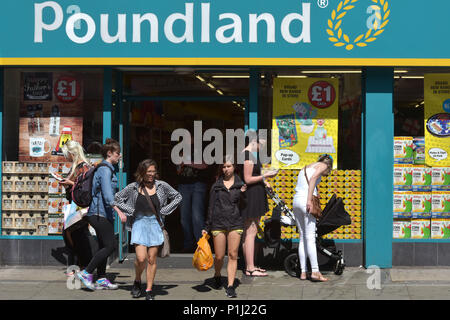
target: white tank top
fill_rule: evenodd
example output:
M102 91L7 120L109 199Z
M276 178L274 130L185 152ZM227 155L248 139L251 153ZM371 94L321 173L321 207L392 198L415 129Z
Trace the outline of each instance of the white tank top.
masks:
M297 184L295 189L296 193L294 197L302 197L307 198L308 194L308 184L304 173L304 169L301 169L298 175L297 180ZM313 166L306 169L306 173L308 177L309 181L315 172L316 168ZM315 185L313 195L317 196L317 185L320 183L321 179L321 175L317 180Z

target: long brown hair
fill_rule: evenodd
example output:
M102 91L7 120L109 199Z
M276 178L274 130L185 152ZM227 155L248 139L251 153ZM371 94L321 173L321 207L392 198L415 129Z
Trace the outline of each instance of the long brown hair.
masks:
M140 187L144 187L145 178L147 171L150 166L154 166L157 172L158 170L157 162L151 159L146 159L140 162L134 175L136 181ZM159 179L159 174L157 173L156 172L155 179Z

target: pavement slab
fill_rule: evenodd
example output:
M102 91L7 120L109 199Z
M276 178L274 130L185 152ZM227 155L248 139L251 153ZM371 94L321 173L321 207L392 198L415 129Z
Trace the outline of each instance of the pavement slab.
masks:
M239 270L236 275L235 286L239 301L255 300L262 301L289 300L403 300L450 299L450 268L398 268L377 270L376 274L365 269L347 267L341 276L324 272L329 281L325 283L314 283L310 281L302 281L280 270L268 270L269 277L247 277ZM0 300L134 300L130 293L134 279L134 269L132 263L126 265L114 263L107 271L109 278L119 285L119 289L112 291L99 291L91 292L81 286L77 279L66 275L67 267L0 267ZM159 265L153 289L158 300L208 301L221 300L229 300L225 294L225 288L215 289L213 280L214 270L200 271L186 265L176 268L177 263L167 258L164 265ZM222 284L227 285L226 268L222 269ZM375 275L379 278L375 286L370 286L370 281ZM144 272L142 280L146 281Z

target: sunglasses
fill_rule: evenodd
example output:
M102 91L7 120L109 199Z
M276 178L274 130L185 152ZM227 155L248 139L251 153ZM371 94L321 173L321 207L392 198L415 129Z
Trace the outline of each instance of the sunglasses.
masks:
M327 154L321 154L320 156L319 154L319 159L323 157L325 158L323 159L327 159L327 158L332 160L333 161L334 161L333 157L331 155Z

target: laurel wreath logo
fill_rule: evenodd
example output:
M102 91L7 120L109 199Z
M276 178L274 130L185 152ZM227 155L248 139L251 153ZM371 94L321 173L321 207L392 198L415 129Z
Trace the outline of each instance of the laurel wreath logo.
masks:
M368 44L376 40L378 36L384 32L386 26L389 22L390 11L388 1L384 0L370 0L377 5L372 5L371 7L376 10L375 13L377 20L374 21L373 29L369 29L366 33L359 34L352 42L348 35L342 30L341 25L346 14L355 7L353 4L360 0L346 0L340 2L335 10L332 10L331 19L328 19L328 27L327 32L329 36L329 41L333 42L336 47L345 47L345 49L349 51L357 47L367 47ZM384 12L382 17L381 10Z

